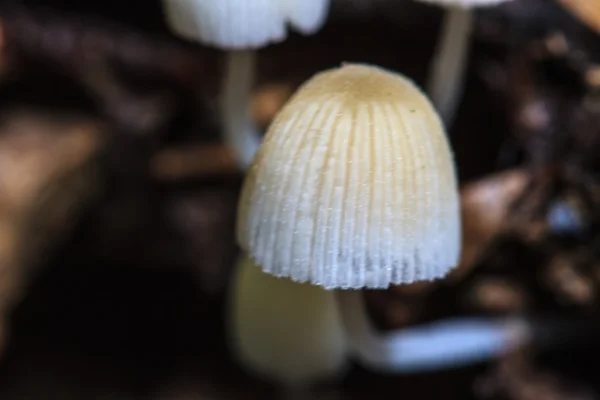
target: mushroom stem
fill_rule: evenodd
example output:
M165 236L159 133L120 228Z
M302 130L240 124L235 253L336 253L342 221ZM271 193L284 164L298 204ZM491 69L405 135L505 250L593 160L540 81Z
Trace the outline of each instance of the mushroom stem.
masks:
M445 14L442 28L438 36L438 40L427 84L427 92L446 125L450 126L454 119L459 100L463 92L465 71L467 66L470 36L472 29L472 13L471 9L459 6L450 6Z
M227 53L226 67L223 88L221 108L222 124L227 145L232 149L240 168L246 170L251 163L261 143L261 137L251 119L248 111L255 74L256 62L256 53L252 50L247 51L231 51Z
M285 398L311 398L305 393L315 381L325 379L337 379L344 371L347 364L347 347L342 324L334 293L309 284L296 283L288 279L278 278L265 273L249 257L242 257L233 276L234 281L230 291L232 301L229 306L229 313L231 348L243 367L247 368L249 372L282 385Z
M377 333L371 324L360 291L337 291L337 297L350 348L363 365L372 369L390 372L419 372L471 364L487 360L524 343L529 338L529 327L516 318L510 319L469 318L445 320L386 334Z

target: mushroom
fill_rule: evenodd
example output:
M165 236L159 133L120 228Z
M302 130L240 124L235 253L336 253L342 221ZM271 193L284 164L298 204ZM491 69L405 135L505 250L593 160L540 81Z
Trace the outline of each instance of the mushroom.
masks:
M303 34L313 34L324 24L329 8L329 0L264 0L251 2L242 0L163 0L166 17L169 25L178 35L204 44L218 47L227 51L227 63L220 102L222 123L226 142L234 151L241 168L246 169L251 162L260 144L261 138L248 115L248 109L253 81L255 76L256 50L269 44L284 41L288 24Z
M301 86L273 120L245 181L239 203L237 227L238 241L247 258L239 264L232 292L231 324L234 350L242 363L257 372L295 388L310 384L309 380L341 373L348 350L346 346L334 289L386 288L390 285L442 278L458 263L460 248L460 220L458 192L453 159L442 124L431 104L414 84L402 76L371 66L351 64L320 73Z
M417 0L426 3L434 3L447 7L435 52L434 58L431 64L427 85L427 91L431 99L447 126L452 123L458 106L458 102L462 94L464 83L464 76L467 65L469 41L473 23L472 18L472 7L496 5L510 0Z
M239 205L238 240L241 246L267 273L332 289L386 288L390 285L442 278L458 263L461 239L459 198L453 157L441 122L430 102L412 82L402 76L372 66L348 64L316 75L301 87L274 119L244 183Z
M405 372L467 364L491 357L528 341L532 326L516 318L502 319L468 318L440 321L387 334L379 334L371 324L360 288L386 289L391 285L441 279L459 262L461 234L460 209L453 157L442 124L431 103L411 81L402 76L374 66L348 64L318 74L302 85L275 117L244 182L238 207L237 238L244 253L234 276L229 307L232 348L243 366L263 377L278 381L296 395L317 379L335 379L343 374L346 356L354 355L368 367L386 371Z

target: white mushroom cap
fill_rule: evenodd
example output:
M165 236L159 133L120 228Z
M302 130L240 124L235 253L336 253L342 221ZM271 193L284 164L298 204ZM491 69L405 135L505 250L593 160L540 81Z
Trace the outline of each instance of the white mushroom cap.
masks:
M385 288L389 285L440 278L458 264L461 240L458 191L452 154L441 122L430 102L412 82L402 76L372 66L348 65L318 74L303 85L274 119L245 181L240 200L237 229L239 245L268 273L330 288Z
M290 24L302 33L307 34L313 33L323 25L329 8L329 0L163 0L166 17L169 25L176 33L191 40L229 50L258 48L266 45L284 40L287 35L287 25Z
M321 0L316 1L314 0L284 0L286 7L286 15L292 27L302 34L309 35L314 33L321 28L325 21L329 7L329 0L325 1Z
M428 3L440 5L445 6L455 6L468 7L487 6L491 6L506 2L511 0L417 0L424 3Z

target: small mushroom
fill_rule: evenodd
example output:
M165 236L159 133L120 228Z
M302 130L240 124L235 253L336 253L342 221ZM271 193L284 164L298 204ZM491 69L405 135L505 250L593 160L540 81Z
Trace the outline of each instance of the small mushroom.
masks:
M330 292L306 283L302 284L263 273L249 256L241 256L232 281L230 310L231 346L240 363L252 373L264 379L273 381L282 385L284 391L295 397L294 393L304 393L313 382L339 378L345 370L347 363L347 346L345 340L344 328L338 312L335 296Z
M222 89L221 108L221 116L226 142L233 149L241 168L246 169L251 162L260 144L261 139L248 114L248 106L250 102L252 86L255 75L256 49L272 43L283 41L287 35L287 24L306 35L315 33L324 24L329 8L329 0L288 0L284 1L270 0L255 1L235 0L163 0L166 17L171 28L180 36L228 51L225 78Z
M464 76L467 65L469 41L473 23L472 7L496 5L509 0L417 0L426 3L433 3L447 7L439 37L427 84L427 91L439 113L448 127L454 118L463 89L464 83Z
M232 329L234 349L243 363L258 372L268 371L272 377L292 387L310 383L309 378L342 372L347 350L344 330L338 327L342 322L336 303L346 310L341 314L353 313L354 301L359 300L359 320L369 324L360 291L346 291L350 297L337 298L334 289L387 288L391 285L443 278L458 263L461 241L459 199L453 157L441 122L429 101L411 81L400 75L372 66L350 64L320 73L301 86L274 119L244 183L239 203L237 229L238 241L248 258L239 264L232 293ZM338 345L323 345L336 341Z

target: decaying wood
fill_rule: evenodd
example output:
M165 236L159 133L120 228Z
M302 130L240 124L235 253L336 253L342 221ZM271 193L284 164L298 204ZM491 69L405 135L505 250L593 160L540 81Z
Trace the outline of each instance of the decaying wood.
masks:
M208 48L190 47L164 37L153 37L129 28L100 19L62 13L58 10L30 7L13 7L3 11L2 16L5 39L10 50L55 64L68 70L78 67L82 60L100 59L104 61L116 62L124 67L171 78L175 81L186 85L207 73L207 59L214 58L217 52Z
M101 19L32 6L15 6L0 10L0 38L5 38L6 45L4 50L0 39L0 68L4 66L7 74L19 76L30 73L36 74L56 71L82 86L99 106L99 112L114 125L113 129L130 133L148 135L165 130L165 126L174 115L179 104L181 93L212 92L210 83L219 81L213 77L219 73L217 67L219 58L216 50L187 44L165 35L150 34Z
M100 138L98 127L90 121L64 121L23 112L8 116L0 127L0 317L18 300L32 268L44 260L53 246L60 243L60 239L66 235L76 219L78 210L85 199L89 198L95 186L93 161L100 148Z
M163 150L156 155L152 162L152 172L155 177L162 181L174 181L195 178L203 178L211 175L230 174L234 174L238 172L235 160L230 149L223 145L218 144L216 145L199 145L171 148Z
M506 219L510 212L510 207L525 188L528 182L528 174L523 170L516 169L498 174L466 185L461 192L461 209L463 225L463 246L460 265L450 275L450 280L456 280L463 276L474 266L493 240L502 230Z

